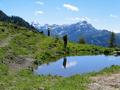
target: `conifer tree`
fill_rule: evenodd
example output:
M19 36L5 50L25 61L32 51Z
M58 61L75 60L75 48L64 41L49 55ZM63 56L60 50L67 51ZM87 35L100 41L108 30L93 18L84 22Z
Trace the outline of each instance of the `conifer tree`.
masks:
M110 45L108 46L112 47L115 47L116 45L115 34L116 33L112 32L110 38Z
M81 44L85 44L86 43L84 38L80 38L79 43Z
M67 47L67 35L66 35L64 36L63 37L64 45L64 49L68 48Z
M48 28L48 36L50 36L50 28Z

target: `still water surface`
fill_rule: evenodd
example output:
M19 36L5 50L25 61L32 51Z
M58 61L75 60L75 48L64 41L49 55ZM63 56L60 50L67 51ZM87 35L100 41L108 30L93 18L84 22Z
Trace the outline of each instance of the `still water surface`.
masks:
M77 74L83 74L91 72L95 72L93 71L97 72L107 67L109 67L113 65L120 65L120 56L117 57L113 56L109 56L100 55L96 56L75 56L65 57L58 60L54 62L50 62L49 64L45 64L38 66L39 67L35 70L34 71L36 74L41 75L55 75L67 77Z

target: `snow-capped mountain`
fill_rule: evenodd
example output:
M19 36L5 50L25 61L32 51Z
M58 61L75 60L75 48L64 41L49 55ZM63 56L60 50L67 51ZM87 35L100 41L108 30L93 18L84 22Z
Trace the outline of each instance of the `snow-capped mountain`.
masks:
M51 35L53 36L57 36L62 37L65 35L68 35L68 38L70 41L77 42L81 39L79 38L84 38L85 40L88 44L92 44L102 46L107 46L109 45L109 41L111 33L110 31L106 30L99 30L94 27L86 21L82 21L74 24L68 25L55 25L57 24L51 25L46 24L43 26L35 26L39 31L43 31L45 35L46 34L47 34L48 27L50 27L51 31ZM120 44L120 34L116 34L116 38L117 44Z

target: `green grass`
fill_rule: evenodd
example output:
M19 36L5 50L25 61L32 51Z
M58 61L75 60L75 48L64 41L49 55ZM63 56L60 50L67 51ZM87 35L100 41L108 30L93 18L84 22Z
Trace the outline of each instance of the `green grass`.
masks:
M46 90L86 90L87 88L86 86L91 82L89 78L92 76L103 75L115 73L119 71L120 71L120 66L112 66L111 68L107 68L103 70L100 72L96 73L92 73L84 75L77 75L70 77L67 78L55 76L41 76L33 75L33 74L29 69L23 70L15 74L9 75L8 72L8 68L3 65L3 66L0 67L0 72L4 67L4 70L2 70L2 74L0 74L0 90L38 90L38 88L44 88Z
M9 49L17 55L21 55L25 56L23 55L31 56L36 60L39 62L44 63L44 62L48 62L54 60L55 60L64 56L65 56L65 53L63 47L63 41L60 39L55 38L57 39L55 39L51 37L48 37L36 32L36 33L26 29L21 30L20 32L19 28L17 31L19 31L18 33L16 32L17 35L12 38L12 41L11 39L9 46L8 44ZM102 54L106 51L108 51L108 53L112 52L113 50L114 49L100 47L98 46L83 44L79 44L70 42L68 43L67 52L68 52L66 56L83 55L93 55ZM15 34L14 32L13 34Z
M9 75L0 77L0 79L2 79L1 83L0 81L1 88L5 88L1 90L12 90L10 89L15 90L38 90L38 88L44 88L46 90L85 90L85 86L89 81L88 77L86 77L78 75L72 77L66 78L60 77L54 76L56 77L50 76L36 76L32 74L33 73L28 70L23 70L21 71L17 74L13 76L14 75Z
M94 73L86 75L77 75L70 77L67 78L55 76L42 76L34 75L32 71L28 68L25 69L18 72L14 72L14 74L10 69L8 65L11 60L16 59L14 58L20 56L24 57L28 57L33 58L35 63L38 64L46 63L48 62L57 60L59 58L66 56L85 55L94 55L106 53L109 54L115 49L110 48L106 48L92 45L82 44L78 44L70 42L68 44L67 50L67 54L65 54L63 47L63 43L62 39L54 38L45 36L37 32L35 32L26 28L22 27L17 27L16 29L16 26L10 23L9 24L7 23L0 22L0 42L4 40L9 37L12 37L7 46L3 47L0 47L0 90L37 90L41 88L43 88L46 90L86 90L86 85L90 82L89 77L94 75L108 73L114 73L118 71L120 71L120 67L115 66L108 69L108 68L104 70L99 73Z

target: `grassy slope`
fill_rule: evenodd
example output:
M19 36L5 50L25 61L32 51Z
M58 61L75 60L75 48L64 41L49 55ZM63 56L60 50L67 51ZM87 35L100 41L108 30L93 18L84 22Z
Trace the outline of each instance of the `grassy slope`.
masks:
M6 43L3 45L0 44L3 47L0 47L0 90L38 90L38 88L43 88L46 90L83 90L85 89L85 85L89 82L88 76L82 76L78 75L68 78L58 77L46 76L39 76L33 75L31 70L28 68L25 69L18 72L13 73L8 66L8 63L16 63L16 57L18 57L20 56L24 58L28 57L34 59L34 62L37 63L42 63L49 62L55 60L64 56L65 54L63 50L63 44L62 40L58 39L54 39L51 37L47 37L39 33L35 32L34 32L23 27L17 27L16 29L16 26L12 24L7 24L0 22L0 43ZM68 47L67 52L68 50L68 55L85 55L102 54L102 53L107 51L111 51L112 49L95 46L89 45L83 45L71 43L68 43ZM9 41L8 39L9 37L10 39Z

